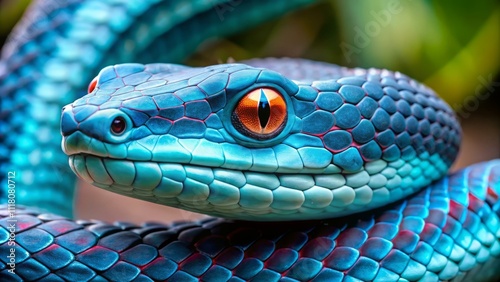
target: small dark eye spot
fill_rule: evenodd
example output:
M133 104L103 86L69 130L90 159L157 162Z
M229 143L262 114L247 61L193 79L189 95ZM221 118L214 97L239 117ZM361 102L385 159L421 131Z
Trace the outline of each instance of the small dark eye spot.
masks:
M124 118L119 116L114 119L111 124L111 132L116 135L120 135L125 131L126 127L126 122Z

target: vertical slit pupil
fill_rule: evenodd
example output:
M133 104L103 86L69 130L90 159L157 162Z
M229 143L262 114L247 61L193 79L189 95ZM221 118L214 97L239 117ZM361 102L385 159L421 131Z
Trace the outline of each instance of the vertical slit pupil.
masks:
M265 96L265 92L261 89L259 102L258 107L258 111L259 121L262 128L265 128L269 120L271 111L270 108L269 102L266 95Z

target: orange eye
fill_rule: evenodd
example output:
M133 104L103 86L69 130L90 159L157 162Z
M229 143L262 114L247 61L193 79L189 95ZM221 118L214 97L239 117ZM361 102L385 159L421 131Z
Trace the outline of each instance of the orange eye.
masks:
M88 93L89 93L93 92L97 84L97 77L95 77L90 83L88 87Z
M252 137L257 137L257 139L267 139L273 137L279 133L280 129L282 129L287 117L286 103L279 92L270 88L258 88L248 93L240 100L233 113L233 124L238 128L242 129L243 133L247 133Z

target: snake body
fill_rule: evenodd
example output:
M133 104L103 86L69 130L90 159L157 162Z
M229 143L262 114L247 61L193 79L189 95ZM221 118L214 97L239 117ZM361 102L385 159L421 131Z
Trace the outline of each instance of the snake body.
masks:
M253 24L303 5L308 1L239 2L193 1L113 1L68 1L59 5L37 2L3 50L1 65L0 151L2 182L11 170L16 170L16 199L22 204L39 206L46 211L16 205L16 241L15 274L10 272L9 207L3 207L0 221L1 279L17 280L74 281L198 281L281 281L366 281L494 279L500 251L498 201L500 161L492 161L475 165L445 176L459 149L460 129L451 109L428 88L401 74L383 70L350 69L298 59L267 59L197 68L171 64L119 64L102 69L84 98L82 89L103 66L126 61L179 61L207 37L224 35L242 29L241 22ZM70 166L78 176L99 187L146 200L228 218L258 221L307 221L271 223L211 219L167 225L147 224L140 226L124 223L108 224L97 221L74 221L45 211L70 216L74 179L66 175L68 161L59 148L61 142L44 133L56 132L61 124L64 152L70 155ZM67 104L59 124L60 107Z

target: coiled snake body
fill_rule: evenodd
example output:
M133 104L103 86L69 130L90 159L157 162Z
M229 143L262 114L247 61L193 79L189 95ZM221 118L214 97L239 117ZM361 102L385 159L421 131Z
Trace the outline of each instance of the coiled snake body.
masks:
M271 2L243 1L238 12L221 19L221 4L213 1L179 2L69 1L62 7L39 3L31 8L31 21L22 23L4 50L0 67L2 97L0 130L2 182L9 175L15 176L17 202L70 216L73 179L53 173L67 170L65 156L58 147L61 140L44 136L59 127L60 106L65 105L61 119L62 147L75 174L96 186L141 199L236 220L210 218L199 222L186 222L169 225L147 224L140 226L124 223L108 224L97 221L77 221L16 205L15 260L10 261L10 207L3 208L0 231L2 279L61 281L198 281L298 281L366 281L494 279L500 250L497 196L500 183L500 161L492 161L475 165L445 177L459 149L460 129L451 109L428 88L399 73L382 70L347 69L328 64L295 59L267 59L197 68L171 64L119 64L103 68L89 86L89 94L75 101L83 87L101 67L111 63L141 60L142 62L179 60L205 38L240 30L239 20L252 25L265 19L256 9L267 9L269 17L303 5L308 1Z

